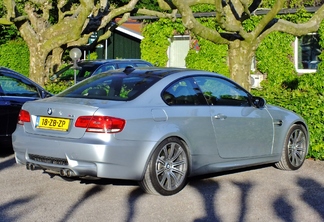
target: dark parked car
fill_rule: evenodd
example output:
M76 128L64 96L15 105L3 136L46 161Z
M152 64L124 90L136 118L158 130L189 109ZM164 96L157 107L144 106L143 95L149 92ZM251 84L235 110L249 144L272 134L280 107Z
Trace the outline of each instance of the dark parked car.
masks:
M128 67L126 66L137 67L149 67L153 66L152 64L146 61L139 59L112 59L108 60L84 60L77 63L78 67L76 70L76 81L78 82L83 80L84 79L97 74L111 70L113 70ZM68 79L74 79L74 72L73 65L71 64L62 69L56 73L50 78L52 81L58 78L65 80Z
M17 125L18 115L22 105L27 101L29 101L47 97L52 96L47 91L37 84L26 77L8 68L0 67L0 145L1 149L5 147L11 148L11 135L14 131Z
M308 150L309 136L307 125L303 118L292 112L282 108L267 104L263 98L254 96L233 81L221 75L205 71L175 68L133 68L129 67L122 70L114 70L91 77L50 98L25 103L21 110L16 130L13 135L13 145L17 162L25 165L29 170L39 169L55 172L65 177L81 177L88 176L104 178L135 180L147 193L170 195L177 193L185 186L187 177L223 171L243 167L271 163L284 170L296 170L302 166Z

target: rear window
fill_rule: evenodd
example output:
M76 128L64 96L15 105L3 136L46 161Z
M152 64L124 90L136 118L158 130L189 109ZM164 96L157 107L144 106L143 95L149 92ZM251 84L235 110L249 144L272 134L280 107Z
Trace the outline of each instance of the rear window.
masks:
M57 95L59 97L87 98L92 99L114 100L119 101L127 101L131 100L135 98L141 94L159 80L161 79L160 77L143 73L138 75L119 73L120 74L103 73L92 77L76 85Z

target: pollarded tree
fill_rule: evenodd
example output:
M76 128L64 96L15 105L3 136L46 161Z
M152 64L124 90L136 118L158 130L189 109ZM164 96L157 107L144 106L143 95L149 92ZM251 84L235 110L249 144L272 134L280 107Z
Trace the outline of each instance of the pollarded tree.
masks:
M30 54L30 68L29 77L38 83L42 85L46 83L50 68L57 66L61 63L62 54L66 48L85 45L88 43L89 36L95 31L102 29L106 32L95 42L108 38L111 34L110 29L105 29L113 22L116 17L123 17L116 25L121 24L126 21L135 7L139 0L131 0L123 6L115 7L106 0L4 0L3 4L6 10L5 17L0 19L0 24L12 24L16 26L28 46ZM143 14L153 15L161 17L170 17L170 15L145 9L137 9L136 12Z
M300 24L293 23L276 17L279 11L288 5L298 1L292 1L278 0L274 2L270 9L259 22L252 31L245 30L243 23L252 17L255 10L262 5L262 0L174 0L166 1L162 0L158 0L162 9L177 9L181 15L184 26L194 34L218 44L228 44L228 61L231 78L247 89L250 90L250 69L253 57L257 48L264 38L272 32L278 31L298 36L317 31L324 17L324 8L323 1L307 1L314 4L322 5L307 22ZM195 17L190 7L199 4L211 4L215 6L216 12L215 19L218 26L214 29L203 26Z

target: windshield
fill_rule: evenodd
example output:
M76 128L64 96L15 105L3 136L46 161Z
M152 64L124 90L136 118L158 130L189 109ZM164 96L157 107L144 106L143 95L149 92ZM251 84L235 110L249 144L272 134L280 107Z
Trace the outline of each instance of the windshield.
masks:
M87 98L94 99L114 100L121 101L127 101L131 100L135 98L141 94L159 80L162 78L152 75L148 75L144 73L137 75L121 73L115 74L107 73L103 73L92 77L76 85L57 95L59 97Z

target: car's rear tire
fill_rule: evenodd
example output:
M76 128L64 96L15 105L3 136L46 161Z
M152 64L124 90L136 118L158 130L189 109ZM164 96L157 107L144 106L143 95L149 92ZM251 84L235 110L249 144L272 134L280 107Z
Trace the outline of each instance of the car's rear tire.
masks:
M284 170L296 170L300 168L303 164L307 154L308 150L308 136L306 128L302 125L298 124L299 125L293 125L288 132L286 136L284 145L282 153L281 160L277 163L274 165L278 168Z
M171 195L178 193L186 184L186 180L188 172L188 155L184 143L179 139L174 137L170 137L161 142L156 149L153 154L147 167L143 180L139 182L140 187L146 192L151 194L164 195L164 196Z

